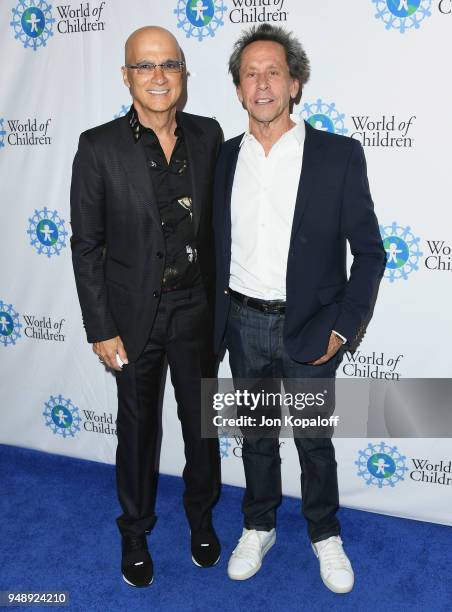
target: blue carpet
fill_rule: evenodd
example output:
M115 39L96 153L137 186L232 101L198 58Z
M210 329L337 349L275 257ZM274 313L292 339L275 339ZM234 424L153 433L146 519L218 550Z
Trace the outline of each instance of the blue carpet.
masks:
M241 532L241 489L224 485L222 496L215 512L215 524L223 546L222 558L216 567L204 570L195 567L190 559L188 530L181 503L182 481L177 477L162 476L160 480L157 512L160 517L149 541L155 568L155 583L147 589L134 589L123 582L120 573L120 541L113 518L119 513L115 490L114 470L112 466L0 445L1 496L0 501L0 590L45 591L69 591L71 599L70 607L60 608L87 612L159 610L172 611L246 611L300 610L309 612L343 610L452 611L452 585L451 581L452 531L449 527L400 519L345 509L340 512L346 549L354 565L356 579L354 591L347 595L334 595L324 587L319 577L318 564L309 546L297 499L285 498L278 514L278 541L266 557L261 572L246 582L232 582L226 575L227 558Z

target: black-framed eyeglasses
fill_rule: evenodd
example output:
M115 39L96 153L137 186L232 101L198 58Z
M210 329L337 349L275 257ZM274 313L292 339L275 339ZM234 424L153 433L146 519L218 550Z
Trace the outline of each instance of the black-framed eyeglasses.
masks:
M137 64L126 64L125 67L131 69L136 70L138 74L153 74L156 68L161 68L164 73L177 73L182 72L186 62L169 60L159 64L157 64L150 62L144 62Z

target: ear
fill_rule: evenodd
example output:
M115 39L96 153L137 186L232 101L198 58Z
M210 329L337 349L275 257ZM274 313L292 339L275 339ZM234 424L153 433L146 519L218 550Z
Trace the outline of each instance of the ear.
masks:
M290 95L291 99L295 99L297 96L300 90L300 81L297 79L292 79L292 82L290 88Z
M239 100L243 105L243 95L242 90L240 84L237 86L236 87L236 92Z
M130 83L128 77L128 70L124 65L121 69L122 73L123 81L126 86L130 89Z

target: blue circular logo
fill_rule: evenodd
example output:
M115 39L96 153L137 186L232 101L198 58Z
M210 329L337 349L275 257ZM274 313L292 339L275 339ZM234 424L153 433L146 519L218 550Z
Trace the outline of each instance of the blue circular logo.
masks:
M406 465L406 456L402 455L396 446L391 446L382 441L378 444L369 443L365 449L359 451L358 458L355 462L358 469L357 475L365 480L366 485L374 485L381 489L384 487L394 487L400 481L404 480L404 476L408 469Z
M375 17L384 23L386 30L397 30L402 34L409 30L418 29L426 18L432 16L431 8L432 4L432 0L371 0L376 8Z
M207 26L213 18L215 9L212 0L189 0L186 4L186 15L189 22L196 27L200 27Z
M405 18L413 14L418 10L422 0L387 0L387 6L390 12L397 17L401 17Z
M80 424L82 420L79 414L78 408L74 405L70 399L66 399L60 394L57 396L51 396L49 400L44 404L45 409L42 413L45 419L46 426L50 428L54 434L58 434L65 438L70 437L74 437L80 429Z
M34 6L26 9L23 13L21 18L21 22L22 28L26 35L32 38L36 38L40 36L44 30L45 26L45 17L43 13L38 7Z
M389 478L395 473L396 469L395 463L392 458L388 455L384 453L375 453L368 459L367 464L368 471L376 478Z
M4 147L5 146L5 142L4 142L6 134L6 130L4 128L4 119L2 118L0 118L0 149Z
M310 125L316 129L317 129L334 133L334 124L332 120L326 115L318 113L314 113L316 114L311 115L308 120Z
M380 225L380 231L387 258L386 261L386 270L384 276L392 282L396 280L402 279L406 280L411 272L419 270L419 260L423 254L419 249L420 238L415 236L412 232L410 227L399 226L395 221L390 225L386 226Z
M11 336L14 330L14 322L12 318L9 313L3 310L0 310L0 334L6 337Z
M222 459L227 458L229 455L229 448L232 446L230 441L229 440L227 432L223 431L219 431L218 434L220 453L221 460Z
M73 420L71 412L63 405L57 404L53 408L51 413L52 419L56 427L64 428L66 429L72 427Z
M19 320L19 315L13 308L12 304L8 304L0 300L0 343L4 345L5 347L9 345L15 345L18 338L21 338L20 329L23 327Z
M317 101L313 103L305 102L300 113L300 118L306 120L310 125L316 129L338 134L345 135L348 131L344 124L345 116L336 109L335 103L326 103L321 100L323 99L317 99Z
M227 10L223 0L178 0L174 13L177 17L177 27L183 30L187 38L191 37L196 38L201 42L204 38L210 38L214 37L218 28L224 25L223 15Z
M65 220L60 218L56 210L52 211L45 207L41 210L35 210L33 217L29 218L29 225L27 232L30 238L30 243L36 250L40 254L44 254L49 258L55 255L60 255L61 250L66 247L66 240L68 233L65 228Z
M384 248L387 254L387 260L386 267L389 269L396 269L405 265L409 258L410 254L408 245L403 239L398 236L387 236L383 242Z
M52 220L48 219L42 219L38 224L36 228L36 234L39 240L43 245L48 246L52 246L57 242L58 238L58 229L56 225Z
M51 12L51 7L46 0L19 0L15 8L12 9L13 18L10 25L14 32L15 38L21 41L24 47L33 49L35 51L40 47L45 47L49 38L53 35L53 25L55 22Z

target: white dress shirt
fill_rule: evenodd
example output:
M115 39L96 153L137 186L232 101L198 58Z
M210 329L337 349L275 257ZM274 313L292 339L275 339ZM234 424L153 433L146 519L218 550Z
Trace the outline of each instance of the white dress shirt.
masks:
M286 300L286 282L287 262L294 212L302 165L305 136L305 126L303 120L283 134L273 146L267 157L262 146L250 132L245 133L240 145L231 199L231 245L230 288L246 296L267 300ZM333 330L343 343L347 341L345 337Z
M286 301L286 275L288 254L293 218L302 164L305 135L305 127L303 121L283 134L273 146L267 157L262 146L254 136L248 132L243 137L237 162L231 200L231 252L230 287L234 290L248 296L260 299Z

